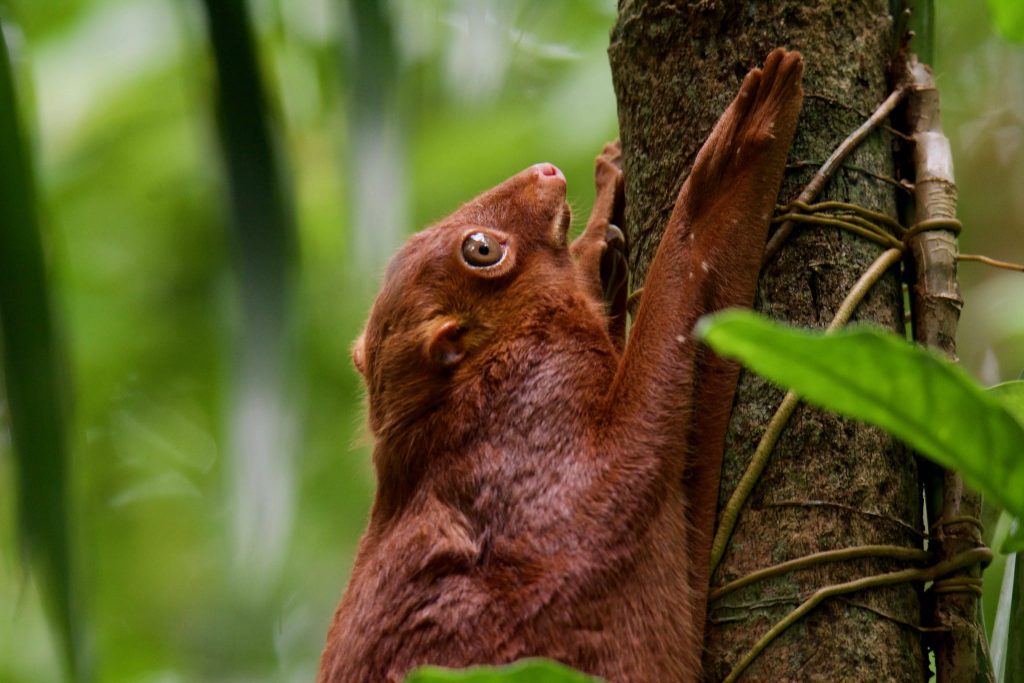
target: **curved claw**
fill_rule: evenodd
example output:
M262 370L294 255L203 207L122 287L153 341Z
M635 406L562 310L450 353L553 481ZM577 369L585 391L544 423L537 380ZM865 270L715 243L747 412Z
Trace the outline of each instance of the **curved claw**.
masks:
M607 144L595 160L595 175L596 195L593 209L585 230L570 246L571 253L594 298L603 301L609 317L609 332L617 348L621 349L624 345L625 330L627 267L627 242L622 228L624 217L624 185L621 146L618 140Z
M608 329L610 337L619 351L623 349L625 342L628 290L628 275L627 244L624 232L616 225L610 223L606 229L604 242L605 247L601 255L600 276L602 295L608 316Z

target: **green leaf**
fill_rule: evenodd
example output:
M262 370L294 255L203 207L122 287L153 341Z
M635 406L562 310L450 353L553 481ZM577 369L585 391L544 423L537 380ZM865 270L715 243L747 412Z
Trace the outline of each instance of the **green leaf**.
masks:
M988 6L994 23L1000 33L1009 40L1020 43L1024 43L1024 4L1019 0L988 0Z
M287 436L285 398L287 387L291 292L295 237L289 185L285 180L283 154L279 154L259 64L257 44L245 0L204 0L216 75L215 97L218 129L227 176L231 213L230 224L243 326L239 337L227 450L237 500L232 507L235 515L235 541L242 557L260 558L237 563L238 571L253 576L276 564L288 525L265 526L264 519L289 519L294 453ZM263 416L258 422L249 418L255 409ZM264 450L249 448L250 443L264 444ZM258 479L251 478L252 471L264 472ZM251 533L263 527L264 534Z
M13 72L3 32L0 26L0 324L0 346L3 352L3 379L9 407L19 506L19 528L21 539L63 645L63 653L71 676L81 677L77 657L79 640L72 605L67 499L66 423L63 408L60 343L54 330L42 240L37 215L34 170L19 120Z
M987 391L998 398L1010 413L1014 415L1018 422L1024 425L1024 380L1017 380L999 384L989 387Z
M1024 561L1020 555L1012 555L1007 560L999 595L998 606L991 641L991 657L997 680L1002 681L1019 681L1024 673Z
M600 680L575 671L555 662L541 659L525 659L504 667L478 667L462 670L456 670L437 667L422 667L414 671L405 679L407 683L588 683Z
M998 398L1009 411L1015 416L1019 423L1024 424L1024 381L1011 381L987 388L989 392ZM1014 518L1010 523L1009 532L1000 547L1000 552L1006 554L1024 551L1024 525L1020 524L1020 518Z
M1009 532L1001 546L999 551L1005 554L1024 552L1024 526L1020 522L1020 518L1014 518L1011 523Z
M867 328L845 330L827 336L780 325L746 311L728 311L700 321L697 334L721 355L736 359L759 374L798 393L806 401L883 428L935 462L960 472L966 482L1020 518L1024 513L1024 460L1021 449L1024 442L1024 428L998 398L988 394L960 368L894 335Z

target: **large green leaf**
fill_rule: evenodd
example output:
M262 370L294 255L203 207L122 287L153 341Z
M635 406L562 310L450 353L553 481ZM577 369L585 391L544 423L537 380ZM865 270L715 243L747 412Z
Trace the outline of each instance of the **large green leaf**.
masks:
M406 679L406 683L591 683L599 680L575 671L555 662L541 659L527 659L502 667L476 667L464 670L455 670L436 667L423 667L411 673Z
M1009 533L1005 540L1000 547L1000 551L1005 554L1024 552L1024 525L1022 525L1019 518L1014 518L1011 524Z
M42 241L37 215L34 172L19 120L13 72L2 30L0 26L0 324L0 345L3 351L3 377L9 409L16 468L20 534L61 637L71 674L76 675L77 630L73 618L68 524L65 422L63 411L60 343L54 329Z
M794 391L807 401L883 428L939 464L957 470L969 484L1020 518L1024 513L1024 428L998 398L988 394L958 367L891 334L868 328L849 329L828 336L787 327L746 311L728 311L701 321L697 334L722 356L735 358L759 374Z
M997 397L1003 404L1015 417L1019 423L1024 424L1024 380L1019 380L1002 383L988 388L987 391Z
M1024 560L1019 556L1012 556L1007 559L999 595L998 606L990 645L993 665L998 681L1016 682L1021 680L1024 675Z
M1009 40L1020 43L1024 43L1024 3L1019 0L988 0L988 6L994 23L1001 34Z
M990 387L988 391L997 397L1003 404L1016 418L1020 423L1024 425L1024 381L1012 381ZM1015 518L1011 523L1009 532L1000 549L1004 553L1024 552L1024 524L1020 524L1020 518Z

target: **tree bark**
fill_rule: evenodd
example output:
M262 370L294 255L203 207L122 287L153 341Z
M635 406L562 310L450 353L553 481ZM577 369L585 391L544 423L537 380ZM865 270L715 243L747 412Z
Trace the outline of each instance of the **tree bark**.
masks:
M609 51L617 97L626 176L626 213L633 289L641 285L678 191L703 140L736 91L743 75L778 45L800 50L806 59L805 104L779 201L793 199L828 155L888 93L886 74L893 39L887 0L785 0L769 4L751 0L707 0L683 3L622 0ZM921 547L921 497L915 460L900 444L876 430L803 405L794 414L740 519L724 558L711 580L715 587L756 570L816 552L868 544ZM927 664L920 638L920 585L899 585L828 601L782 634L746 671L746 680L855 680L926 681ZM756 307L771 317L808 327L825 328L848 289L879 253L879 246L835 229L812 227L798 229L762 271ZM704 662L706 680L722 680L748 649L773 625L818 587L906 567L898 561L869 559L824 565L753 584L709 605ZM730 496L784 392L746 372L740 379L726 446L719 506ZM820 198L851 202L895 216L895 186L874 176L891 177L894 166L888 133L875 132L854 152ZM903 334L903 296L897 272L889 272L860 306L855 318Z

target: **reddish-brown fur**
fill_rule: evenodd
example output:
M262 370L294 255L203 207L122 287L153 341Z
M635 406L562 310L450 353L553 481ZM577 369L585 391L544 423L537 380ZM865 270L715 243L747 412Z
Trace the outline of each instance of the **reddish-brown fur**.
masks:
M418 664L465 666L543 655L619 683L693 680L698 676L707 584L707 564L724 436L737 370L700 348L691 335L698 317L727 306L750 306L769 223L801 104L802 62L798 53L775 50L762 69L753 69L703 147L682 190L651 268L636 321L622 352L622 291L612 293L610 316L601 302L600 264L615 234L607 227L622 199L616 146L598 158L598 201L587 229L570 250L566 243L565 180L550 164L531 167L465 205L442 222L412 237L394 258L353 357L367 383L379 489L349 584L329 633L318 680L322 683L397 681ZM463 237L479 229L505 241L505 259L490 268L472 268L462 258Z

